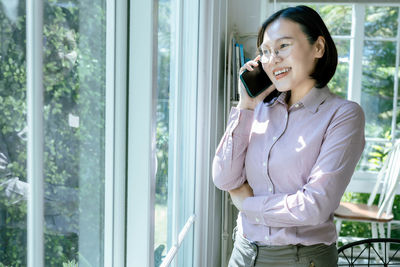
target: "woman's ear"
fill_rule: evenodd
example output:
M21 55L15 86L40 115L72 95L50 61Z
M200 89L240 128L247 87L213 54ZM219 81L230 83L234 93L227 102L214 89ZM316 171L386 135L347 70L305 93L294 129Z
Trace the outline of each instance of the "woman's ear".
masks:
M315 45L315 57L318 58L322 58L325 52L325 40L323 36L319 36L316 41L314 45Z

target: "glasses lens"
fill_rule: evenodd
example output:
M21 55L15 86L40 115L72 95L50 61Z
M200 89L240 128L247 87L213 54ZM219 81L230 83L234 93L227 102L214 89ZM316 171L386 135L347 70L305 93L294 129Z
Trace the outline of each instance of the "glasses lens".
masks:
M264 54L262 54L260 60L261 63L267 63L269 60L269 56Z

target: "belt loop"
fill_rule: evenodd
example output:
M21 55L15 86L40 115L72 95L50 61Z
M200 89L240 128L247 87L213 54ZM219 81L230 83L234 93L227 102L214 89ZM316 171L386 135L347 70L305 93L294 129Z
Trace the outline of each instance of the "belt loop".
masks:
M256 262L259 252L259 247L256 242L251 242L249 243L253 246L255 246L255 253L256 253L254 258L253 265L254 267L256 263Z
M299 252L300 245L295 245L296 251L296 261L298 262L300 257Z

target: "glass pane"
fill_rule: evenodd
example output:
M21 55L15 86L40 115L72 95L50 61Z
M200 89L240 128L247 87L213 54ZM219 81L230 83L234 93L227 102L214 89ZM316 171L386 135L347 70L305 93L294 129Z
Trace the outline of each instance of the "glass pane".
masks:
M318 11L330 31L331 35L336 35L349 36L351 35L352 17L352 5L320 5Z
M105 0L78 1L54 0L46 0L44 11L44 77L45 99L44 107L45 129L45 266L78 266L103 266L103 260L104 175L105 101Z
M348 78L349 69L350 47L350 40L334 40L338 51L338 65L335 74L331 80L328 85L331 91L336 94L343 98L347 98Z
M357 169L357 170L364 171L379 171L382 166L384 160L391 146L392 146L390 142L377 142L367 141L364 149L363 154L358 164ZM390 139L389 135L386 135L386 139L389 141Z
M25 1L0 1L0 115L0 231L0 266L26 266L27 244L27 233L26 229L27 215L27 183L26 170L27 144L26 123L27 119L26 98L26 51L25 40L26 36Z
M396 120L396 124L395 137L396 139L400 139L400 98L399 96L397 103L397 107Z
M394 74L395 70L396 46L394 42L370 41L365 41L363 55L363 70L362 87L361 104L364 110L366 117L366 135L369 137L384 137L387 131L390 131L391 126L393 103Z
M170 0L159 1L158 20L158 87L157 92L158 96L157 101L157 119L156 138L157 160L156 187L155 220L154 250L154 256L155 266L159 266L168 251L167 242L167 227L172 227L166 223L170 221L168 219L171 215L168 209L168 165L169 143L169 137L170 85L170 69L171 15L171 4Z
M365 13L365 36L370 37L396 37L397 33L398 21L397 22L398 16L398 7L387 7L367 6Z

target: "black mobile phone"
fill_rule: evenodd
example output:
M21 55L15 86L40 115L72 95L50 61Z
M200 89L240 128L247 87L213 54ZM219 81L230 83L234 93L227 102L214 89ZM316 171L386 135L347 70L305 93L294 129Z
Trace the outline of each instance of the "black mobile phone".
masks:
M240 76L240 78L247 92L250 97L255 97L268 88L272 83L268 76L263 69L260 61L258 61L258 65L257 67L253 67L252 71L245 70Z

